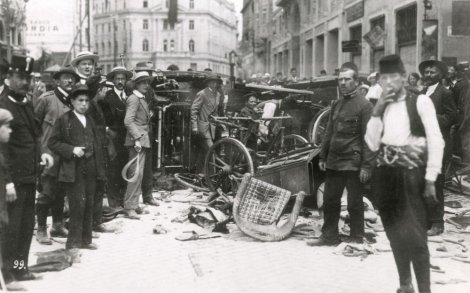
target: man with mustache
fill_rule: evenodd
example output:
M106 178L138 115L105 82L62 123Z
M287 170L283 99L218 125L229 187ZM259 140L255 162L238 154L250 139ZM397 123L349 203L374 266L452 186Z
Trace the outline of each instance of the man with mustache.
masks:
M71 61L71 65L75 68L77 74L79 75L81 84L86 84L86 80L92 75L93 75L95 67L99 59L99 56L91 52L87 51L85 51L78 53L78 55Z
M438 201L437 206L428 206L428 220L431 228L428 232L428 236L435 236L443 233L444 229L444 200L445 168L446 164L452 155L450 130L453 125L457 123L458 117L457 107L452 92L444 87L441 83L442 78L448 73L447 65L440 61L434 60L423 61L419 66L420 73L422 74L425 87L421 93L431 98L435 108L439 125L445 144L442 169L436 180L436 194Z
M108 133L114 145L116 157L110 159L108 170L108 189L107 196L110 207L123 207L123 202L127 184L123 179L120 172L128 160L128 149L124 146L126 135L126 128L124 124L124 120L126 112L126 101L128 94L125 90L125 85L132 76L132 72L129 71L124 67L119 66L112 69L112 71L106 76L107 80L114 84L113 88L106 92L105 98L99 104L103 110Z
M46 169L52 167L54 163L51 155L46 153L41 154L40 135L40 127L35 118L33 107L26 97L30 87L30 81L34 60L28 57L20 57L14 56L8 71L9 90L7 95L2 95L0 99L0 107L12 112L13 119L10 123L12 131L8 145L6 149L7 172L10 176L7 180L7 191L12 192L16 191L16 200L8 204L7 208L10 222L4 232L2 247L5 277L6 281L16 280L21 281L38 279L28 269L28 259L35 221L34 214L35 206L36 184L38 178L40 165L43 165Z
M320 238L306 243L311 246L336 245L340 243L338 227L341 209L341 199L345 186L348 192L348 209L350 217L350 236L349 241L357 243L363 243L364 231L364 209L362 193L363 186L370 178L372 162L374 158L374 154L368 148L364 140L365 130L372 111L372 104L357 93L357 89L359 85L358 70L355 64L348 62L342 65L338 78L338 85L342 98L332 104L327 128L320 155L319 167L322 171L326 171L325 182L324 209L324 222Z
M47 145L51 135L53 127L58 118L67 112L72 109L68 95L72 90L73 86L79 81L80 77L75 72L71 66L67 64L52 76L56 80L57 86L55 90L44 93L38 99L35 106L35 114L42 128L41 143L41 148L42 152L52 154L57 163L58 156L53 154L50 150ZM36 209L37 213L38 227L36 238L40 244L52 245L52 242L47 233L47 218L50 209L52 213L53 223L50 233L52 237L67 237L68 233L63 224L63 216L65 189L57 180L57 173L58 169L56 164L54 167L44 171L41 177L41 184L42 188L38 197Z

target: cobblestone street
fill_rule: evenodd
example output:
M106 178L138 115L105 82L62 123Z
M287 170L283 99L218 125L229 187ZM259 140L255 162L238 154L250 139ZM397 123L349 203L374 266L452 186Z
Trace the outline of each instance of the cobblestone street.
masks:
M114 234L101 234L100 238L94 240L100 247L95 251L83 250L81 261L70 268L60 272L43 273L44 280L24 282L29 292L182 292L190 293L225 292L353 292L361 293L376 292L395 292L398 281L392 254L388 252L370 255L364 259L334 254L335 248L329 247L312 248L307 246L301 238L292 237L284 241L275 243L265 243L256 241L242 234L234 224L227 225L232 232L219 238L182 242L174 239L183 231L200 230L194 223L170 223L180 212L188 207L188 203L165 201L158 207L146 207L149 213L142 216L140 222L119 217L106 225L117 227L121 230ZM432 273L433 292L470 292L470 265L447 258L433 257L432 264L439 266L445 273ZM55 242L52 246L41 246L33 239L31 265L35 263L35 253L39 251L48 251L58 248L63 248L63 244ZM319 218L316 212L307 219L300 217L298 223L309 223L319 228ZM157 223L170 230L168 234L160 235L153 234L152 229ZM468 281L457 284L438 285L434 283L439 280L444 281L455 280ZM384 232L379 232L378 243L386 243ZM437 243L430 243L431 253L435 254ZM447 236L458 239L462 235L449 232ZM189 191L177 191L179 195L189 194ZM449 252L456 248L448 244ZM55 239L60 242L66 239ZM469 243L468 235L465 242Z

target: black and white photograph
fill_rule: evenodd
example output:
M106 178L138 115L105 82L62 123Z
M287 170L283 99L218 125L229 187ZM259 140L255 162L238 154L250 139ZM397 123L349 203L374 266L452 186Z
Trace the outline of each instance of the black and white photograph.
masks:
M470 285L470 0L0 0L0 292L76 293L469 293Z

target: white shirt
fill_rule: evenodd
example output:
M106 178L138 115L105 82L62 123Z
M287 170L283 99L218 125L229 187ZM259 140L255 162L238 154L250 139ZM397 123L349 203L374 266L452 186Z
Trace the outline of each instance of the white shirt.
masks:
M381 144L394 145L394 146L415 145L425 146L427 142L427 155L426 180L435 181L437 176L441 171L444 146L444 141L439 127L435 110L433 103L429 97L425 95L419 95L417 101L417 110L423 124L426 135L426 138L415 137L411 134L410 125L408 114L405 97L402 97L395 102L390 103L384 111L383 118L372 116L368 123L365 138L366 143L372 151L378 151Z
M74 111L74 113L77 117L83 126L84 127L86 128L86 116L82 114L81 114L74 110L73 113Z
M370 87L368 91L368 92L365 97L367 100L374 99L378 99L381 97L383 90L380 85L381 84L376 83L376 84Z
M5 87L5 85L1 85L0 88L0 94L4 92L3 91Z
M437 84L432 85L427 88L426 94L428 97L432 95L436 89L439 84L440 83L435 83Z
M124 91L122 90L118 90L115 86L114 89L115 92L122 101L125 101L126 99L126 95Z

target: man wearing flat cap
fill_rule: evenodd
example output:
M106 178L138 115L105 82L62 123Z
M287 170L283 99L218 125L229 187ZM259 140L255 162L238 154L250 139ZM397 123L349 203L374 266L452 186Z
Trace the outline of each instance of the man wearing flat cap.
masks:
M383 88L382 95L373 109L372 116L368 124L365 139L371 150L378 152L376 166L374 170L373 183L377 207L393 252L399 276L400 286L397 292L409 293L414 291L412 284L410 267L412 263L417 281L419 292L430 292L430 267L429 252L427 244L427 205L437 204L435 182L437 177L441 170L444 145L444 141L440 130L435 108L431 98L423 94L418 95L405 89L407 77L404 66L399 56L395 55L388 55L379 60L380 76L380 82Z
M76 57L71 61L71 65L75 68L77 74L79 75L81 84L86 84L86 80L91 76L93 75L94 71L95 68L99 59L99 56L91 52L87 51L83 51L83 52L78 53Z
M195 138L195 142L199 151L197 152L196 167L198 173L203 173L203 168L206 155L209 149L213 145L213 141L215 137L215 126L210 124L209 120L211 115L218 116L223 116L223 98L218 88L222 81L218 76L213 75L206 78L204 82L206 86L206 88L197 93L196 97L191 106L191 124L193 137Z
M128 149L124 146L126 135L126 128L124 124L124 120L126 113L126 102L128 95L125 89L127 82L131 79L133 74L124 67L119 66L112 69L112 71L106 76L107 80L113 83L114 87L106 92L105 98L99 103L104 113L106 125L108 129L109 136L114 146L115 152L115 157L110 159L108 170L108 189L107 195L110 207L123 207L123 203L126 187L126 183L121 175L121 171L128 160Z
M34 60L29 57L20 57L14 56L8 70L9 90L7 95L0 96L0 107L12 112L13 119L10 123L12 131L6 150L7 170L10 177L7 189L16 191L17 200L8 204L9 224L4 232L4 240L2 244L2 249L4 261L4 270L8 272L6 278L20 280L33 280L37 277L28 270L28 257L35 223L34 212L35 206L36 184L40 171L40 164L47 169L53 166L53 157L46 153L41 153L40 135L41 129L35 118L33 107L26 97L30 87L30 81Z
M362 190L364 185L370 178L372 162L374 157L372 152L368 148L364 140L366 126L372 112L372 104L357 93L357 89L359 85L358 70L355 64L348 62L341 67L338 79L338 85L342 98L332 104L324 141L321 149L319 166L322 171L326 171L325 182L324 211L324 222L321 235L319 239L307 242L309 246L334 245L340 243L338 227L341 209L341 198L345 186L348 192L348 209L350 216L350 242L362 243L364 235L364 216Z
M52 133L53 127L58 118L72 109L69 98L69 95L73 87L80 79L78 75L70 65L63 67L57 72L53 76L57 84L56 89L42 94L38 99L34 109L37 118L42 128L41 141L41 148L42 152L51 154L56 162L58 161L58 156L53 154L48 147L48 142ZM38 227L36 238L40 244L52 245L52 242L47 233L47 218L50 209L52 214L53 222L50 232L52 237L67 237L68 233L63 224L63 216L65 189L57 180L57 163L54 167L44 171L41 177L41 184L42 188L38 197L36 209L37 213Z
M430 206L428 212L428 220L431 228L428 232L428 236L434 236L442 234L444 230L444 194L445 176L444 172L446 164L452 156L452 148L450 135L451 127L458 121L458 113L456 104L452 92L444 87L440 81L446 76L448 70L447 65L441 61L433 60L427 60L419 64L419 71L423 77L424 87L422 93L431 98L435 108L439 125L445 144L442 166L442 170L436 180L436 194L438 201L437 206Z

